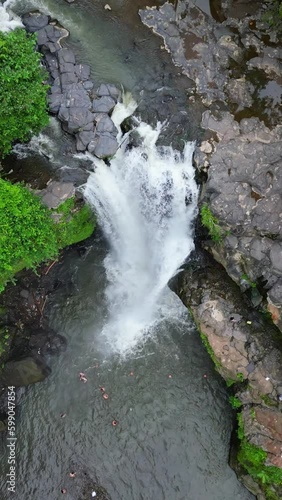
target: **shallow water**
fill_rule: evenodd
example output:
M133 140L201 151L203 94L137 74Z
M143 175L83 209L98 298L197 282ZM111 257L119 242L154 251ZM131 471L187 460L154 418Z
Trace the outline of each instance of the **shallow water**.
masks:
M69 471L77 466L87 472L93 480L104 486L113 500L248 500L253 497L241 485L227 463L233 416L224 383L216 373L185 308L176 296L168 290L164 293L163 318L155 328L151 328L148 340L136 346L126 358L109 352L108 344L101 333L109 317L105 291L107 283L103 261L108 251L107 244L97 233L83 258L79 257L76 250L72 250L56 271L58 280L64 284L45 307L51 326L68 339L68 350L57 359L51 358L52 375L41 384L31 386L24 392L17 410L17 492L12 496L7 492L4 473L1 479L1 500L56 500L62 497L60 490L64 486L69 491L64 498L80 500L79 486L82 480L79 474L73 483L68 477ZM136 4L128 1L111 2L112 11L104 11L104 2L84 0L69 5L63 0L33 1L29 2L18 0L17 10L28 10L28 6L47 10L72 32L68 43L75 49L79 61L91 63L93 77L98 81L120 82L140 100L146 94L145 106L162 82L181 87L184 96L190 82L178 75L167 54L160 49L161 40L139 23ZM187 131L187 138L194 139L200 123L195 119ZM6 473L5 437L2 433L1 462ZM61 153L58 149L49 165L52 172ZM89 381L84 385L77 374L83 370ZM104 386L110 398L104 401L100 389ZM118 426L112 427L112 420L118 420ZM31 150L30 162L35 159ZM67 413L63 420L60 413ZM195 116L191 110L191 122Z

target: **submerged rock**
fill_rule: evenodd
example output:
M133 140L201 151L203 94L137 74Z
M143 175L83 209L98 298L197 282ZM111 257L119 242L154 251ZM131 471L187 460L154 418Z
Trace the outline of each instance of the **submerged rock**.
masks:
M16 360L10 361L6 363L0 377L0 384L3 386L12 386L19 387L43 381L46 377L50 374L51 370L47 365L43 357L38 355L35 357L30 356L20 360Z

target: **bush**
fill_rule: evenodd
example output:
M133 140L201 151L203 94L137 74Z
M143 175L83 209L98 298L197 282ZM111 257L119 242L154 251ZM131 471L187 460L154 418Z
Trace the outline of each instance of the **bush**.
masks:
M42 128L48 124L49 119L47 111L47 102L46 97L48 86L44 85L43 81L46 75L40 66L40 54L35 51L36 39L36 35L28 35L22 28L8 33L4 33L0 32L0 100L1 104L0 125L0 157L5 155L10 151L14 141L19 141L23 142L29 140L32 135L38 133Z
M43 260L55 257L58 252L58 246L54 223L51 218L49 210L41 204L40 200L23 186L19 184L13 184L0 178L0 291L2 291L7 280L11 278L16 272L25 267L33 267Z

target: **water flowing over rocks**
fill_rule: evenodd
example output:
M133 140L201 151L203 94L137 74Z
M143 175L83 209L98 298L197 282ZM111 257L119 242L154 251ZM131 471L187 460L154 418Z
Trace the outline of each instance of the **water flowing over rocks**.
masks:
M121 97L120 89L111 84L101 84L95 92L94 85L90 78L90 67L86 64L78 64L72 50L61 46L62 39L68 36L67 30L49 20L48 16L38 13L33 13L23 16L23 22L27 30L36 33L38 46L43 54L46 67L50 75L50 91L48 97L49 110L53 114L57 115L65 131L75 136L77 151L82 152L87 150L100 158L112 157L118 149L118 143L116 139L117 131L109 115Z

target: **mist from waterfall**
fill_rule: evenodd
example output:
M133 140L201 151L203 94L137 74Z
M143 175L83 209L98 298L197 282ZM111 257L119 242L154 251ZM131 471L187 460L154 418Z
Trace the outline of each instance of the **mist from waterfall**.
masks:
M140 146L127 148L129 136L124 141L120 131L118 139L121 145L109 166L102 160L93 159L94 171L88 179L84 192L85 197L93 207L97 215L99 223L110 245L110 250L104 262L109 283L106 291L109 311L108 321L103 331L106 341L115 352L126 353L131 349L150 332L150 327L169 313L168 307L162 308L162 296L169 280L175 273L193 248L193 220L195 216L198 191L194 177L194 170L192 165L193 143L187 143L182 154L171 147L157 147L156 143L163 126L159 123L155 129L145 123L139 123L134 133L139 135ZM116 107L112 118L118 128L123 120L133 112L136 106L130 99Z

